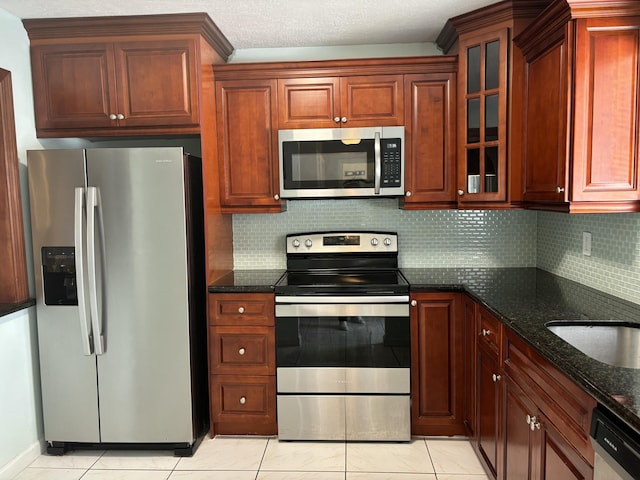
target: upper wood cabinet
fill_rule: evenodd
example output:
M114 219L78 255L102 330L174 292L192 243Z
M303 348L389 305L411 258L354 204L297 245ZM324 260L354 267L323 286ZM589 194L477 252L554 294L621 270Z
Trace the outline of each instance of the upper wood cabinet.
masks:
M458 53L459 61L457 93L457 163L457 204L463 208L506 208L520 206L522 196L520 158L521 134L519 130L523 89L523 63L521 54L511 46L511 40L549 4L550 0L515 0L508 2L502 2L450 19L438 39L438 43L445 52Z
M637 137L640 126L639 82L640 62L640 5L633 1L612 2L600 1L590 2L588 6L573 0L558 0L515 40L526 57L526 94L524 108L524 199L535 208L576 212L640 211L640 142Z
M406 75L404 80L405 102L405 195L403 203L403 209L448 208L454 207L456 203L455 180L456 139L455 130L456 108L456 73L450 72ZM451 70L456 67L452 63Z
M41 19L23 21L31 39L31 59L37 135L43 137L154 134L196 134L200 132L200 115L199 96L201 56L199 47L205 36L222 38L209 18L203 14L188 15L70 19Z
M280 212L284 203L279 198L279 185L277 141L276 81L267 79L265 80L229 80L216 82L217 116L220 198L222 211L229 213Z
M279 129L379 126L387 126L402 125L404 120L403 75L373 75L364 76L282 79L278 81L279 108Z

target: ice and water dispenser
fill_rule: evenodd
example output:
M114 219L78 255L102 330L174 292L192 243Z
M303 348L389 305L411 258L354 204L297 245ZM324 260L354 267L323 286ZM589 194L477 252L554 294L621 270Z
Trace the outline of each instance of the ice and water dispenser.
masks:
M74 247L42 247L42 262L44 293L44 303L51 306L58 305L78 305L76 280L75 251Z

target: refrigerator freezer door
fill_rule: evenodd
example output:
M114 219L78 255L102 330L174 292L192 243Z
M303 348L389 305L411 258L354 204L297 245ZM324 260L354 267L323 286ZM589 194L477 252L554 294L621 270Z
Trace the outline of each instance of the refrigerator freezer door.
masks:
M87 174L89 187L96 187L99 193L104 230L104 260L98 267L98 276L104 282L97 295L102 298L104 353L98 356L98 380L102 442L193 442L189 337L186 222L183 156L182 148L145 148L141 149L93 149L87 151Z
M99 422L95 355L85 356L81 331L78 306L55 304L48 305L44 302L42 256L43 247L47 247L44 252L72 252L74 244L74 189L85 185L84 151L80 150L28 151L28 166L35 273L38 336L44 420L45 440L51 442L99 442ZM73 282L74 275L69 275L66 282ZM75 262L82 261L76 257Z

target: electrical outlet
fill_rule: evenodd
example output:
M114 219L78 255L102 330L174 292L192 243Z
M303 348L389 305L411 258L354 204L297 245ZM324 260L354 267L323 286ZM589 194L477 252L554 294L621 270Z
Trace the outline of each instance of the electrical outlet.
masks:
M583 232L583 241L582 252L584 256L591 256L592 238L592 234L589 232Z

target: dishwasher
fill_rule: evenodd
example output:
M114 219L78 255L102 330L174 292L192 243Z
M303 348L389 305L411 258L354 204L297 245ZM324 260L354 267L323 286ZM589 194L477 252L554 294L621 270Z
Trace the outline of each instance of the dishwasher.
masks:
M635 480L640 479L640 433L630 427L602 405L598 405L593 411L591 426L590 430L591 440L595 453L594 468L594 480Z

